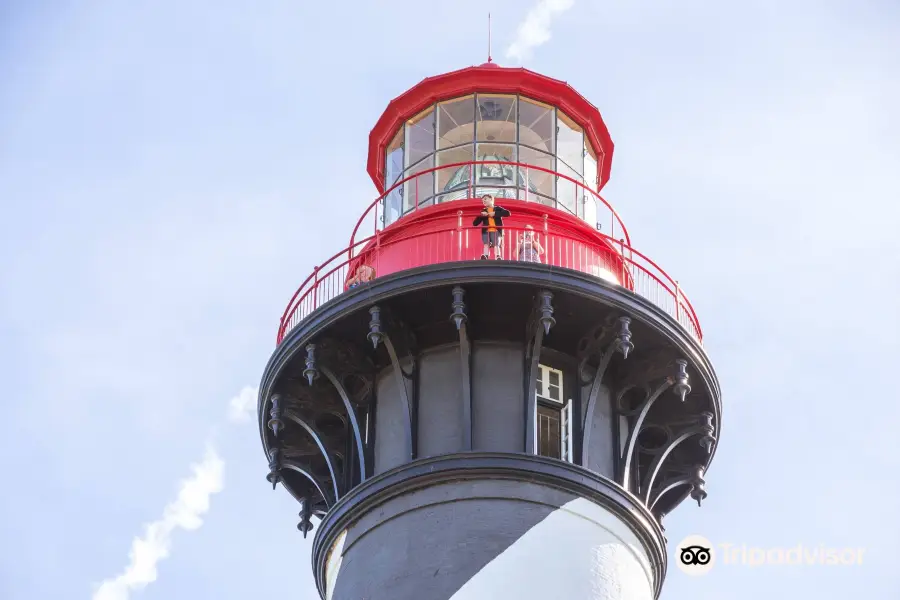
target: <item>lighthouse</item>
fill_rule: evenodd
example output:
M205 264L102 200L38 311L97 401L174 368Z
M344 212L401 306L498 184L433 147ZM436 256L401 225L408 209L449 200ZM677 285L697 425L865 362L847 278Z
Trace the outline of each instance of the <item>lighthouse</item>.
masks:
M302 282L281 316L275 348L260 382L259 425L272 488L282 487L298 501L299 530L312 538L312 570L322 600L657 599L668 568L663 518L684 502L700 504L706 496L705 475L716 450L721 422L720 386L704 345L699 320L680 281L639 250L639 242L601 192L610 177L614 145L598 109L566 83L522 68L505 68L490 62L425 79L391 101L370 133L367 170L379 192L374 201L360 201L361 214L348 240L311 258L319 264Z

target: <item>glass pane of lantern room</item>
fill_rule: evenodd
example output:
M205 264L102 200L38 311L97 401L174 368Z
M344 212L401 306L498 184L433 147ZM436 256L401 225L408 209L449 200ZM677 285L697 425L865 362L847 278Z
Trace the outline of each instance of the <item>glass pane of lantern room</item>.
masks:
M402 213L403 186L397 186L390 190L395 183L401 179L404 167L404 130L402 126L386 149L385 182L385 190L389 190L385 197L383 209L384 226L391 224L399 218Z
M588 189L583 189L583 218L587 223L593 227L597 226L600 213L599 200L591 191L596 191L598 177L596 156L589 142L585 138L585 163L584 182ZM608 231L604 231L608 235L614 235L614 232ZM609 228L609 222L605 225Z
M557 179L557 208L576 215L578 210L583 189L574 182L581 182L582 179L580 175L560 161L557 161L557 169L560 176Z
M511 96L480 94L477 97L477 121L476 132L478 141L516 143L516 96Z
M555 166L555 159L553 155L520 145L518 154L520 163L527 166L520 167L519 178L522 182L519 192L519 199L538 202L551 206L555 206L555 186L556 178L553 173ZM538 168L529 168L528 166L536 167Z
M434 184L435 180L433 168L434 164L434 155L432 154L408 169L405 176L409 180L404 184L403 201L403 213L430 205L434 198Z
M555 155L556 123L555 110L550 106L525 98L520 98L518 105L518 118L519 124L518 133L520 146L525 146Z
M519 172L515 165L506 163L516 163L516 146L512 144L486 143L478 143L477 148L477 161L481 163L475 166L475 176L477 187L474 195L479 198L485 194L490 194L497 198L516 198L519 185Z
M557 120L557 155L559 162L567 166L578 175L583 175L584 171L584 138L582 130L579 126L561 111L557 111L558 122Z
M474 142L475 114L475 95L465 97L448 101L438 104L437 131L439 149L443 149Z
M472 162L474 158L474 144L468 144L437 152L437 202L443 202L472 197Z
M406 123L406 166L413 166L425 157L435 152L435 124L434 109L427 109Z

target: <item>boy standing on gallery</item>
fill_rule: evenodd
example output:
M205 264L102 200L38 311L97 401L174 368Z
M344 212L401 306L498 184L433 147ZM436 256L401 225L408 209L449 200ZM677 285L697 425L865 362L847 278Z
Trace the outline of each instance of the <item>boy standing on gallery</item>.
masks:
M495 206L493 195L486 194L482 197L484 208L479 216L474 219L473 226L482 226L483 253L481 257L482 261L488 259L489 249L494 248L494 259L502 259L503 223L502 218L510 216L510 212L502 207Z

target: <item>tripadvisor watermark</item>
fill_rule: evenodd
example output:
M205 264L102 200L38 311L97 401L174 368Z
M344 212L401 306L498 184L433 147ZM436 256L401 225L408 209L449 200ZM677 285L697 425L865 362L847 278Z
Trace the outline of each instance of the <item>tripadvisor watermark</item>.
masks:
M702 575L707 573L716 565L757 567L768 566L856 566L863 564L864 549L860 548L799 544L788 547L766 547L744 544L724 543L714 544L701 536L692 535L686 538L674 548L674 560L679 569L690 575Z

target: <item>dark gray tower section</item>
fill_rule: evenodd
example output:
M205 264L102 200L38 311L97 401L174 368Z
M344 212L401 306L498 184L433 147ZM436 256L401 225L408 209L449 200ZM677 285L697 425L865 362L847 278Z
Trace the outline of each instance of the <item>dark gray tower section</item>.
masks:
M323 600L460 600L572 598L649 599L659 596L667 565L661 518L689 496L699 503L706 495L703 477L716 448L721 411L719 383L700 343L663 309L622 287L577 271L533 263L466 261L404 270L338 295L298 323L277 348L266 369L260 389L260 431L270 467L269 481L286 487L301 503L300 530L312 530L311 516L320 519L313 544L313 570Z

